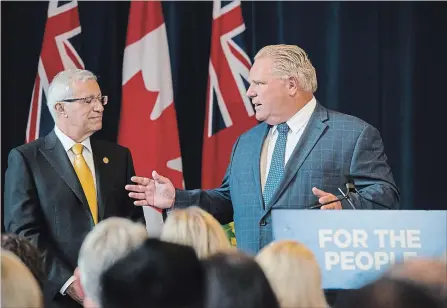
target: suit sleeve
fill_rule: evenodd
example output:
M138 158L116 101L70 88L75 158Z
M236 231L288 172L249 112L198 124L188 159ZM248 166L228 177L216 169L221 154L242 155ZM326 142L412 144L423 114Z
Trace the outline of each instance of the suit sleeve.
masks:
M350 172L353 177L358 193L351 194L353 200L356 207L363 209L399 209L399 192L394 180L391 169L387 162L387 158L384 152L384 147L379 131L370 125L367 125L361 133L357 141L351 161ZM343 204L343 207L350 208L349 205Z
M49 293L54 297L63 285L73 275L73 270L58 258L44 219L37 193L36 187L27 162L21 152L14 148L10 153L8 159L8 167L5 175L4 208L4 223L6 232L18 234L24 236L40 250L44 257L44 264L47 277L46 285Z
M232 166L233 158L239 141L239 137L233 147L230 159L230 163L225 174L221 187L214 189L204 191L199 189L193 190L176 190L176 198L174 208L185 208L191 206L198 206L211 214L222 224L230 223L233 219L233 206L231 200L230 187ZM212 172L212 170L205 170L205 172Z
M142 223L145 224L145 222L143 210L141 206L135 206L134 204L134 200L127 195L126 198L126 217L134 221L137 221ZM129 149L126 149L127 172L126 175L126 183L129 182L131 177L135 176L135 172L132 155ZM126 194L128 192L123 189Z

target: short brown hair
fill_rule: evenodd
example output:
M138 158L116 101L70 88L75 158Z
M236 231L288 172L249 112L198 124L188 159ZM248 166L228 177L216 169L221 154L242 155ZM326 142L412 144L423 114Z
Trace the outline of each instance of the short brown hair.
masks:
M37 247L36 247L24 237L16 234L10 233L2 234L1 239L1 247L13 253L20 258L21 261L29 268L33 275L42 287L44 281L46 277L44 270L44 265L43 256Z

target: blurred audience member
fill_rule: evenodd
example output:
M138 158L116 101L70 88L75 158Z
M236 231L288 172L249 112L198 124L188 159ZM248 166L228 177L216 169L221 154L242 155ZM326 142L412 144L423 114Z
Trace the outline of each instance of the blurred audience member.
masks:
M101 289L100 278L105 270L137 248L148 238L148 234L144 225L124 218L116 217L111 217L98 223L94 228L86 237L81 247L78 262L78 270L74 273L80 276L76 281L80 281L80 285L84 294L84 307L101 307L100 296Z
M203 261L206 269L207 283L205 306L207 308L272 308L279 307L276 297L264 273L259 265L250 257L242 253L235 250L228 250L230 251L218 253Z
M141 246L113 265L103 274L101 282L102 287L101 298L102 308L120 308L124 307L139 308L159 308L163 307L178 308L199 308L203 307L204 274L202 266L195 252L191 247L165 242L152 238L145 241Z
M422 258L414 258L395 265L385 274L388 277L396 279L407 280L428 288L437 294L447 299L447 265L446 263L436 259Z
M336 307L339 308L400 308L438 308L445 307L439 298L435 296L425 288L408 281L391 279L386 277L380 279L357 290L352 291L340 300L341 298L337 299Z
M169 215L165 222L162 232L161 237L163 241L185 245L193 247L200 259L205 258L217 252L226 250L231 247L229 240L223 228L217 220L210 214L198 207L195 206L184 209L173 210Z
M6 250L10 251L20 258L20 259L28 268L32 273L35 278L39 284L40 288L43 288L43 283L46 278L44 269L44 265L43 256L36 246L35 246L24 237L16 234L11 233L7 233L1 235L1 247Z
M1 308L39 308L43 307L43 301L42 292L37 281L32 273L20 259L12 252L2 249L1 252Z
M285 240L272 243L261 250L257 255L256 260L260 265L267 277L277 297L281 307L307 308L310 307L328 307L322 288L321 274L319 266L313 253L302 244L295 241L287 241Z

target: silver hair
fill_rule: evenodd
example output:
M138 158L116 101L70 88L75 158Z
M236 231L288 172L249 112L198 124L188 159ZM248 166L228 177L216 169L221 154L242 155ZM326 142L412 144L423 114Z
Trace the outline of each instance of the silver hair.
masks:
M78 262L79 273L82 286L86 295L97 304L101 306L100 298L101 290L100 278L103 273L116 262L124 257L143 243L148 238L148 234L144 225L124 218L116 217L112 217L98 223L94 228L86 237L81 247Z
M49 86L48 90L47 99L47 105L52 116L54 121L56 118L56 112L55 107L56 103L64 99L73 98L73 83L77 81L85 82L89 80L97 81L97 77L91 72L87 70L81 69L68 69L58 73L53 79Z
M278 45L269 45L264 47L256 54L255 59L267 57L272 59L274 63L273 68L273 74L280 77L293 77L297 78L299 85L303 91L315 93L317 89L317 80L315 68L313 66L305 51L296 45L288 45L280 44Z

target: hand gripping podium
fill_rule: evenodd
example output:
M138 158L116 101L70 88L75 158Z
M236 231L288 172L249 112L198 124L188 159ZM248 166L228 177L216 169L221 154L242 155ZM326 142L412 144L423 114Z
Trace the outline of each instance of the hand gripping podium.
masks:
M447 250L447 211L393 210L309 210L287 209L272 209L272 218L273 236L274 240L294 240L304 244L313 252L320 266L322 277L323 289L353 289L358 288L378 278L392 264L403 261L413 257L431 257L440 258Z

